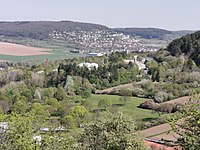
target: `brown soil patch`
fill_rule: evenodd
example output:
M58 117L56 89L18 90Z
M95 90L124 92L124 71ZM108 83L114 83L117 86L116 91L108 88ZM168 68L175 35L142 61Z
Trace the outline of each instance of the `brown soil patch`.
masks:
M170 130L172 130L171 126L167 123L163 124L156 126L140 131L139 132L140 135L144 137L148 138L152 140L155 140L160 141L164 139L165 140L172 141L176 141L178 137L179 136L175 133Z
M25 56L40 55L51 54L48 52L44 52L49 50L46 49L38 48L25 46L16 44L1 42L0 43L0 54L6 55L17 56Z
M132 82L134 83L130 83L116 86L102 90L98 90L95 92L99 94L106 93L104 94L109 94L114 91L118 91L123 88L126 89L124 88L128 89L126 88L133 89L136 85L138 83Z
M150 137L154 135L156 135L167 132L171 130L171 126L167 123L164 124L156 126L143 130L139 132L142 136L146 137Z
M182 97L168 101L161 103L162 104L168 103L173 104L186 104L191 98L191 96L186 96Z

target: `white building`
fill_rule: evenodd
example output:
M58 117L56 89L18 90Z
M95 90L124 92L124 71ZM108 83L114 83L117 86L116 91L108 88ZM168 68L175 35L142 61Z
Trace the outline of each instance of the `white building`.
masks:
M99 57L104 55L101 53L90 53L87 55L92 56L98 56Z
M82 67L86 67L90 70L96 68L97 70L99 65L96 63L91 63L85 62L87 63L81 63L77 66Z

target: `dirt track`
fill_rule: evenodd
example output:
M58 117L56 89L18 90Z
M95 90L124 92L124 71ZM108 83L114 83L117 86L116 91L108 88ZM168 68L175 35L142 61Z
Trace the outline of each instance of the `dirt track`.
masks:
M171 126L167 123L164 124L156 126L140 131L139 132L140 135L153 140L161 140L163 139L171 141L176 141L178 136L178 135L172 132L168 132L171 131Z
M0 42L0 54L6 55L17 56L25 56L40 55L51 54L48 52L45 51L49 51L48 50L40 48L37 48L31 47L15 44L8 43L2 42Z

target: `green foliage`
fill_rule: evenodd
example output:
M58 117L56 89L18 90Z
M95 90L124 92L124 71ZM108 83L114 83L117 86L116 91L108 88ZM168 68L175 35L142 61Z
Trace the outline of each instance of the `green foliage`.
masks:
M54 95L55 98L59 101L65 100L67 97L67 93L66 93L64 88L61 86L60 85L57 89L57 90Z
M187 105L182 109L181 113L177 115L170 118L170 122L173 129L180 137L179 136L178 142L184 150L195 150L199 149L200 145L200 110L199 112L200 104L200 100L199 96L194 96L191 101L189 101Z
M92 103L94 108L93 110L97 110L99 109L98 102L102 99L107 99L111 100L112 104L113 104L111 108L108 110L111 110L113 113L112 109L116 110L113 112L121 111L126 115L137 120L137 124L139 122L144 122L149 118L155 119L159 117L158 116L157 114L153 114L152 115L151 110L146 109L142 109L138 108L139 105L147 100L148 99L134 97L130 97L130 101L129 99L126 103L126 105L120 105L123 103L120 101L120 97L122 96L112 95L102 95L94 94L96 95L91 95L93 96L89 98L88 101Z
M98 103L98 105L101 109L103 106L104 110L107 110L107 108L112 106L112 101L110 99L106 99L105 98L101 99Z
M42 120L44 120L50 116L49 112L47 111L45 106L44 106L39 103L33 103L31 109L30 113L36 116Z
M109 114L105 115L104 114L104 119L99 119L93 124L89 125L84 128L84 132L81 137L79 141L79 145L80 149L86 150L87 149L110 150L132 150L130 149L139 150L145 150L142 140L140 140L138 136L134 134L129 134L134 132L134 125L133 121L129 120L129 119L122 115L122 113L118 113L114 115Z
M42 135L42 142L41 149L46 150L56 150L54 149L61 150L74 150L74 145L75 141L73 137L71 137L68 133L64 132L58 133L60 132L51 132L51 133Z
M184 54L188 56L199 66L200 64L199 58L200 54L199 50L200 46L200 31L196 32L195 33L184 36L182 38L178 39L175 40L171 42L167 48L167 49L173 56L177 56L181 54Z
M133 63L125 64L124 61L128 56L127 53L123 52L117 52L107 56L110 58L104 58L107 60L105 64L99 63L99 67L95 69L91 69L91 70L86 67L80 67L79 68L78 63L85 61L81 59L75 63L69 62L64 63L59 65L58 70L58 79L60 79L60 81L56 81L55 85L61 84L65 85L65 89L69 89L68 88L71 82L72 83L69 77L73 76L74 86L74 92L78 95L81 91L85 92L85 88L84 84L87 84L83 82L81 83L84 85L81 85L80 78L82 78L82 81L86 80L96 88L101 89L121 84L128 83L137 79L137 75L139 74L139 69L136 63L132 64ZM93 61L96 62L96 60Z
M12 149L27 150L34 149L36 146L34 141L33 138L34 135L33 122L35 118L31 116L24 116L17 114L13 113L10 115L1 115L0 118L1 122L8 122L8 131L4 133L4 131L1 135L1 146L0 144L1 149L6 149L10 150Z
M53 98L51 98L45 101L46 104L51 106L57 109L59 106L60 105L57 99Z
M1 115L0 113L0 122L7 122L8 126L6 127L6 131L2 130L1 131L1 140L0 149L13 150L13 149L20 150L33 150L31 149L38 150L43 149L47 150L58 149L62 150L63 149L69 149L69 150L73 149L74 140L68 133L64 132L60 133L58 132L54 132L54 131L41 134L39 131L40 127L45 123L40 121L42 120L38 120L34 115L22 115L14 113L11 114L7 115ZM41 140L34 138L36 135L40 137L42 139ZM56 127L52 128L53 129Z
M122 96L132 96L132 91L129 89L122 88L121 90L120 88L119 95Z
M129 96L122 96L122 98L121 96L119 100L123 102L123 105L126 105L127 101L131 100L131 97Z
M33 95L31 90L30 89L26 89L22 91L21 94L22 96L26 97L29 102L33 99Z
M54 95L56 91L56 88L52 87L48 87L50 88L46 88L42 90L42 99L45 100L50 98L54 98Z
M13 106L13 111L17 112L15 113L24 114L29 108L28 103L25 101L23 100L19 100L15 102Z
M81 103L81 105L85 107L87 110L91 111L92 110L94 106L93 107L93 103L92 103L88 100L82 100Z
M87 109L83 106L76 106L71 109L70 110L69 114L75 117L78 117L83 118L87 113Z
M155 99L154 97L155 101L156 102L161 103L167 101L169 98L168 93L161 91L155 94Z
M76 127L77 126L76 122L76 118L73 117L75 116L69 115L66 116L61 119L61 124L62 124L68 128L72 129Z

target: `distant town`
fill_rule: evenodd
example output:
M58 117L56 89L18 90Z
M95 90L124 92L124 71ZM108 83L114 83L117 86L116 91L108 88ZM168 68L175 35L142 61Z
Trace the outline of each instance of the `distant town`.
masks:
M63 40L75 43L75 44L79 44L83 47L85 47L81 50L77 50L71 51L75 53L80 53L84 51L84 50L89 51L95 50L95 52L105 52L122 51L126 51L133 52L131 51L140 52L150 52L157 51L159 47L145 45L141 44L140 39L138 38L134 38L129 35L125 35L122 33L113 32L106 30L96 30L92 31L70 31L72 32L66 31L62 32L56 31L52 31L54 32L50 34L50 37L54 39Z

